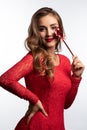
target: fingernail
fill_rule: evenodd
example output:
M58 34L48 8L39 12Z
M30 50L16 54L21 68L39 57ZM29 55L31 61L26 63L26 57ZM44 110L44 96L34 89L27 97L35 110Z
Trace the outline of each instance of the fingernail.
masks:
M45 115L48 116L47 112Z

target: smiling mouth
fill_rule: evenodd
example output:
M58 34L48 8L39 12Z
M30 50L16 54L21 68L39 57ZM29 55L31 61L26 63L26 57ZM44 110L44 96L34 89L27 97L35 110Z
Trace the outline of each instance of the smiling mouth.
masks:
M50 42L54 40L54 38L49 38L45 39L47 42Z

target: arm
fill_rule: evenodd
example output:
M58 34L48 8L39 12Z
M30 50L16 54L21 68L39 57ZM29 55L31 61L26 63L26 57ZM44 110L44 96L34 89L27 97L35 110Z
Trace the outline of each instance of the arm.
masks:
M76 77L72 76L71 79L71 84L72 84L71 88L66 97L64 109L65 107L65 109L69 108L72 104L77 94L79 85L82 78L77 79Z
M82 62L81 62L77 56L74 56L73 58L72 67L72 71L73 75L71 77L71 84L72 84L71 88L66 97L65 104L65 108L64 106L65 109L69 108L72 104L77 94L79 85L82 78L81 77L82 74L84 70L84 66Z
M34 104L36 104L37 100L38 102L38 97L28 89L19 83L18 80L19 80L32 71L33 67L33 58L31 54L27 54L25 57L16 64L3 74L0 76L0 86L1 86L6 90L7 90L12 93L18 96L19 97L32 102Z

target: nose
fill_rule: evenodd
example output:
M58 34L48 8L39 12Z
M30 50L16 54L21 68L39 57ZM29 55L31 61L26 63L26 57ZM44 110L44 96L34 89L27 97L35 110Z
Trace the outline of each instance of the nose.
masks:
M46 35L49 36L50 36L54 33L53 32L49 27L46 31Z

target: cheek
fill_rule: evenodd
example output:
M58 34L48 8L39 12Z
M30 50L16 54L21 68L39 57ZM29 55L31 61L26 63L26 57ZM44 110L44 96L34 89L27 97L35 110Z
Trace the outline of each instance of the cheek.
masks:
M45 35L45 34L46 33L43 32L39 33L39 34L42 39L44 39Z

